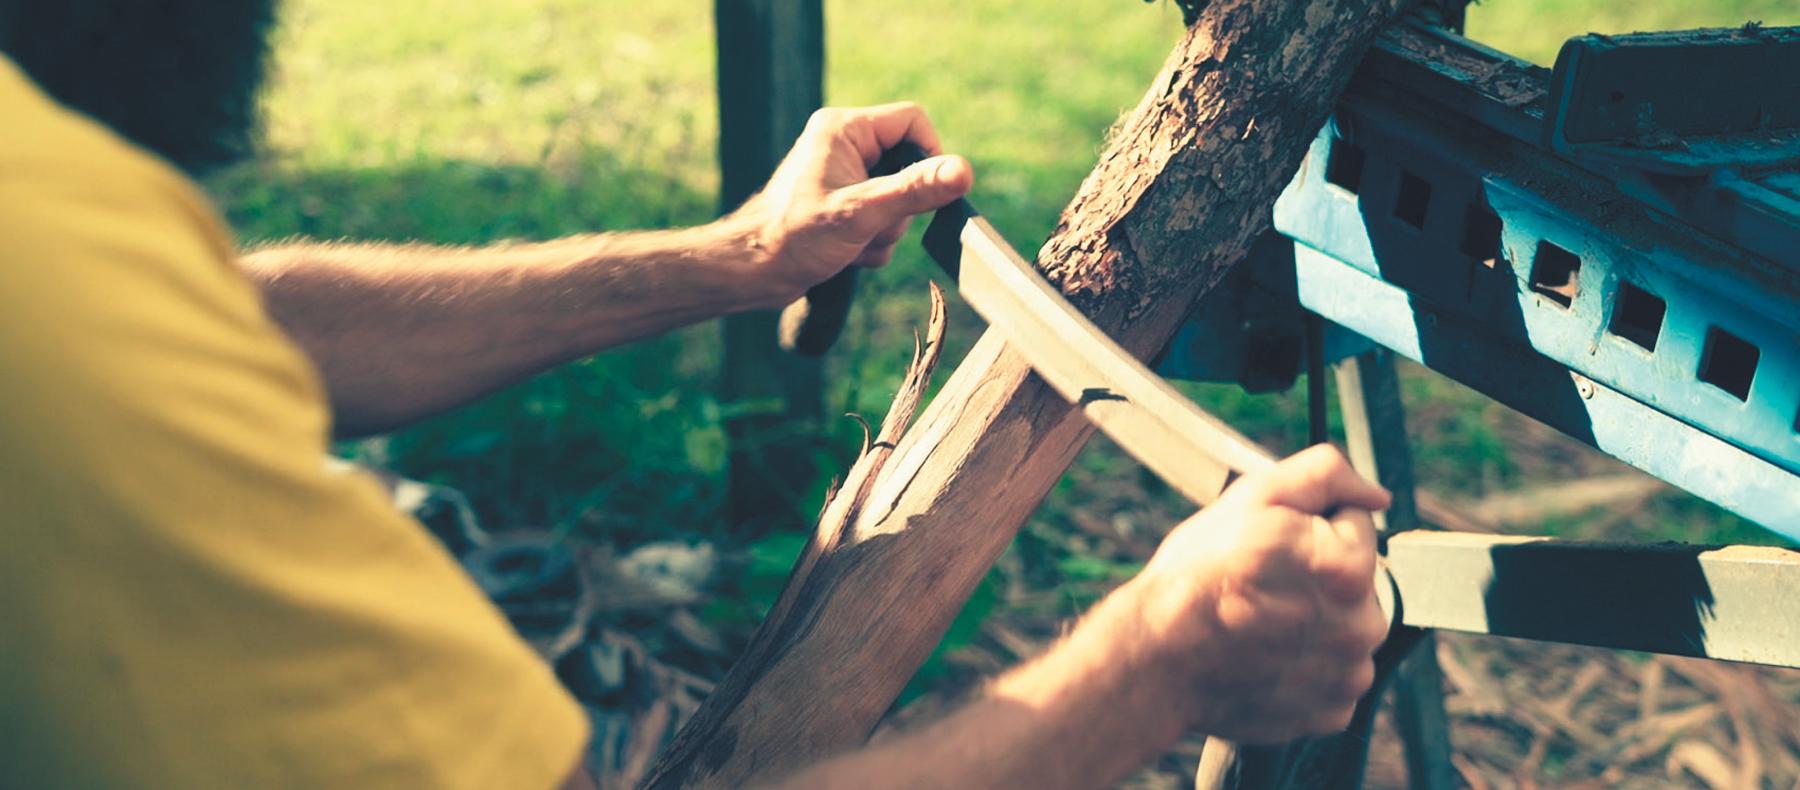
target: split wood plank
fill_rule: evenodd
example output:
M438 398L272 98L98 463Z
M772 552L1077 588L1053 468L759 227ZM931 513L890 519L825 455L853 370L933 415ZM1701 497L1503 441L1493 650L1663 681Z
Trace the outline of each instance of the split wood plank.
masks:
M652 773L647 786L657 788L735 788L775 779L817 759L861 745L944 633L968 596L1090 436L1093 427L991 331L978 342L916 425L906 433L838 540L812 542L785 594L755 639L756 649L741 659ZM1161 350L1197 297L1211 288L1268 225L1273 200L1294 174L1357 63L1402 0L1213 0L1179 43L1142 102L1127 117L1039 255L1039 266L1075 305L1141 360Z

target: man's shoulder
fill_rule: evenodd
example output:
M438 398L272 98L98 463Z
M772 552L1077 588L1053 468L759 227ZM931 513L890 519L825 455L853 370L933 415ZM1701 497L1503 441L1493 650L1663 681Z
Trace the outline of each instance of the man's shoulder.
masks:
M171 224L196 233L223 253L228 240L201 189L170 163L121 137L97 121L55 102L10 60L0 54L0 116L8 120L0 126L0 223L7 215L16 218L6 239L17 240L20 234L61 231L35 221L48 211L83 213L82 209L111 210L129 209L140 214L155 214Z
M180 291L195 293L194 284L215 295L234 291L226 301L255 303L231 265L234 255L229 235L201 189L166 161L128 141L91 118L59 105L8 59L0 56L0 135L0 284L0 298L15 306L18 301L61 302L120 293L123 283L147 279L187 284ZM138 290L137 296L153 300L155 294Z
M278 334L266 325L256 293L235 269L229 237L200 189L173 167L80 114L63 108L37 88L14 64L0 59L0 159L0 367L16 374L0 391L0 402L15 423L37 413L40 429L70 421L95 421L105 411L66 408L77 401L144 407L155 404L145 384L163 370L192 370L212 360L285 358ZM304 379L304 374L287 372L284 364L284 380ZM309 382L300 381L295 391L310 392Z
M42 165L88 165L96 156L104 160L97 163L142 167L155 161L155 157L138 149L100 123L59 103L45 92L12 60L0 53L0 112L8 121L0 126L0 161L8 175L34 169Z

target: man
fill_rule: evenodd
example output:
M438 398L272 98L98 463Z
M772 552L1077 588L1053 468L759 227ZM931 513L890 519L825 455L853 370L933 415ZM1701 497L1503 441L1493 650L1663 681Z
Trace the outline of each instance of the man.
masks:
M905 139L939 150L927 119L910 104L819 113L763 193L727 218L693 230L592 236L471 251L403 246L298 246L236 259L225 231L197 189L170 162L196 170L239 154L270 8L264 2L0 1L0 247L0 617L0 787L591 787L578 761L587 734L580 710L426 532L393 512L371 481L323 465L330 431L373 432L439 412L559 362L686 323L738 310L780 306L845 265L883 263L907 218L964 194L973 174L960 157L937 157L890 178L866 178L881 150ZM996 681L982 697L940 724L881 746L838 756L783 780L783 787L1100 787L1194 729L1241 740L1273 741L1340 728L1373 674L1369 656L1386 629L1372 595L1373 534L1364 510L1386 506L1386 493L1357 477L1334 451L1317 447L1235 485L1219 502L1173 532L1144 572L1097 606L1057 649Z

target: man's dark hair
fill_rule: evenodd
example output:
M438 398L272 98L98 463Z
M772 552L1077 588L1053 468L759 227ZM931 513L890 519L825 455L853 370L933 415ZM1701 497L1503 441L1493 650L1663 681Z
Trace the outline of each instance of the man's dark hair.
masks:
M250 152L257 89L262 79L267 34L273 23L275 0L0 0L0 50L13 59L38 85L64 105L85 113L195 175L244 157Z

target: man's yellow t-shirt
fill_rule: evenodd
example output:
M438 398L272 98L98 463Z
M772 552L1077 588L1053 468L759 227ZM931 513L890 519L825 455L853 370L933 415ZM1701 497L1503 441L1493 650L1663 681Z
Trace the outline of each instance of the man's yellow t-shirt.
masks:
M586 737L586 717L551 674L423 528L393 511L371 480L325 466L329 416L313 369L264 314L255 290L234 270L228 235L197 189L168 165L48 99L11 62L0 57L0 788L552 788L574 767Z

